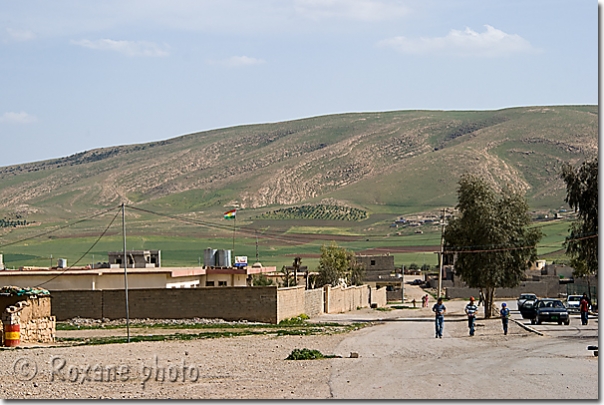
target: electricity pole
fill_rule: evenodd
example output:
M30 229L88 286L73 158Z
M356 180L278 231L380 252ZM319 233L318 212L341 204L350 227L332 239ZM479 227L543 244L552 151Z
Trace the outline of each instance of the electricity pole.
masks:
M125 297L126 323L127 329L127 342L130 343L129 318L129 313L128 290L127 267L126 233L125 216L125 205L126 204L122 203L122 219L123 241L123 253L124 275Z
M439 264L438 285L438 289L437 298L440 298L442 294L442 274L443 270L444 248L444 238L445 218L445 214L446 210L444 207L441 219L441 233L440 256Z

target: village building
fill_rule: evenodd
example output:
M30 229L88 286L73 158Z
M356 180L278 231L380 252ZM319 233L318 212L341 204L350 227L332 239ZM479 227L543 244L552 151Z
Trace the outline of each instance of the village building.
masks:
M254 275L276 272L276 266L265 267L258 263L251 266L242 266L234 267L230 266L168 267L161 267L161 251L134 251L126 251L128 259L127 275L129 289L162 288L244 287L249 286ZM59 265L55 267L40 267L24 266L16 270L6 270L0 271L0 285L16 285L41 286L52 291L63 290L100 290L123 289L124 283L123 252L108 252L109 262L79 267L67 267L63 258L59 260Z

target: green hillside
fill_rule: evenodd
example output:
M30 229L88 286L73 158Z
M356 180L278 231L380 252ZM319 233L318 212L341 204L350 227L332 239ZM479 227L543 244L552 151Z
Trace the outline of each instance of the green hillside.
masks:
M256 236L268 261L277 264L291 261L288 255L307 254L310 261L322 243L334 239L357 250L438 244L439 226L423 226L423 234L391 227L395 218L414 214L437 215L441 208L455 206L457 181L462 172L477 173L495 185L512 184L525 190L530 206L538 213L553 212L564 207L564 185L558 175L562 162L577 163L598 153L598 106L551 106L514 108L495 111L403 111L333 115L279 123L235 127L192 134L159 142L99 149L62 158L0 168L0 249L7 263L23 264L46 263L53 246L68 246L63 254L73 261L86 252L85 244L94 242L116 214L121 203L127 203L128 234L135 245L163 249L168 262L196 261L204 247L231 248L234 225L242 252L254 257ZM105 236L116 240L96 253L119 249L120 220L116 220ZM237 224L222 219L222 212L238 206ZM63 226L68 227L41 237L23 240ZM180 239L186 254L173 247ZM435 260L433 252L420 254ZM107 210L111 212L79 222ZM18 226L1 226L18 221ZM89 251L84 260L91 260Z

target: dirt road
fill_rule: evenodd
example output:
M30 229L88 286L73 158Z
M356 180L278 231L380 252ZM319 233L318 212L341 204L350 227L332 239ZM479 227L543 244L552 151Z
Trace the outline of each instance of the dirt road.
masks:
M374 327L356 332L345 339L336 347L336 351L345 353L355 351L359 353L359 358L333 362L330 383L333 398L348 398L380 399L393 398L416 399L598 399L598 358L587 351L585 341L536 336L511 322L508 336L503 335L500 320L478 320L476 336L470 338L465 320L455 322L448 318L445 322L444 339L434 339L434 327L432 322L391 321Z
M0 351L0 397L5 398L56 398L178 398L182 399L221 398L275 399L282 398L313 399L318 398L485 399L549 399L598 399L598 361L586 348L586 339L536 335L510 322L510 333L504 337L498 320L478 320L476 336L470 338L462 311L465 301L446 302L449 312L445 322L444 339L436 339L430 310L425 308L384 311L365 309L342 314L324 315L313 320L345 322L382 319L384 323L345 334L302 336L278 336L274 334L180 341L166 341L63 347L20 348ZM293 361L283 360L296 348L316 349L325 354L338 354L345 357L328 360ZM360 358L347 358L351 352L357 352Z

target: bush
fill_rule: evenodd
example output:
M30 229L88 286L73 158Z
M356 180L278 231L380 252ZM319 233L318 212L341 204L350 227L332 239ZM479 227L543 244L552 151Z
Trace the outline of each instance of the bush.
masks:
M279 322L279 325L299 325L303 324L307 321L305 320L311 319L305 314L298 315L300 316L285 319Z
M306 360L321 359L326 357L318 350L312 350L306 348L302 349L294 349L286 359L287 360Z

